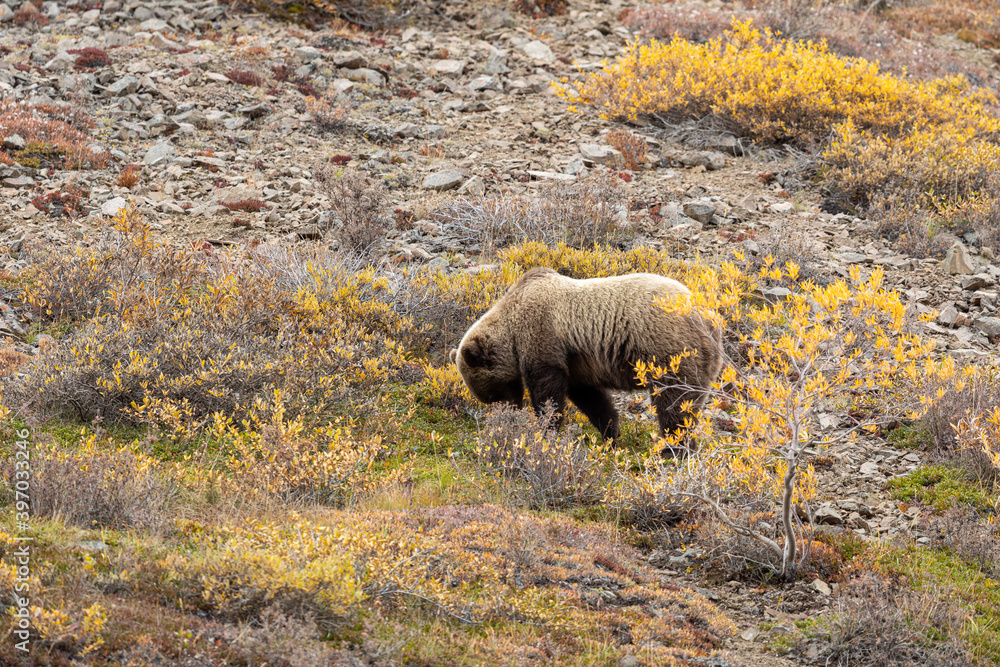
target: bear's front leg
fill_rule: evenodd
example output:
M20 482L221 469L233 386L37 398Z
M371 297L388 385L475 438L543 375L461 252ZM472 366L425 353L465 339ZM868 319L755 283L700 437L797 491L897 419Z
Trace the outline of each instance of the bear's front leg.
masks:
M570 387L568 397L599 431L604 440L617 440L620 434L619 417L611 395L609 391L600 387L582 386Z
M565 370L559 367L550 365L535 365L522 368L522 374L531 399L531 404L537 415L542 414L547 403L551 401L556 411L554 427L561 428L566 402L566 397L568 385L568 376Z

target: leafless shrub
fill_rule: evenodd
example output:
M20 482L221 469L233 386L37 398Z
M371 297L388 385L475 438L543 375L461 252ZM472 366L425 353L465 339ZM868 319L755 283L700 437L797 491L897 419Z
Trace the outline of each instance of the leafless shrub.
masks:
M782 267L790 262L800 266L799 276L803 279L817 280L819 262L810 240L801 234L797 234L792 226L778 225L762 233L754 239L756 253L747 253L748 259L746 270L756 273L764 266L766 261L771 261L772 265Z
M768 0L760 9L759 22L762 26L780 34L784 38L790 40L806 40L815 38L823 22L820 14L822 1L812 0Z
M386 186L380 181L372 179L360 172L325 166L319 172L319 180L330 200L332 212L335 218L331 234L339 243L341 249L364 256L370 255L376 250L390 228L392 221L387 209L389 201Z
M660 461L656 462L638 475L626 470L616 470L616 483L613 495L609 495L605 501L623 524L642 530L652 530L674 525L684 520L701 508L695 500L677 493L682 487L670 482L669 472Z
M619 179L612 174L603 174L572 183L558 183L542 187L537 198L529 198L507 194L453 199L427 216L430 220L449 225L477 240L484 245L494 249L525 241L540 241L551 244L561 242L577 247L608 243L626 235L619 223L627 210L628 196Z
M961 447L958 427L963 420L973 419L981 415L985 415L1000 403L1000 378L997 369L984 369L970 379L962 389L949 389L932 405L925 418L930 429L935 447L945 453L958 454Z
M706 42L720 35L729 28L734 17L744 20L750 15L744 12L718 11L714 9L702 9L663 3L645 7L629 8L623 11L620 17L624 24L639 31L645 36L661 39L672 39L675 35L684 39L698 43Z
M284 614L278 606L274 605L263 610L258 621L243 627L237 632L231 629L227 633L233 645L243 652L248 664L263 664L284 665L288 667L330 667L342 663L337 660L337 652L319 638L320 632L308 613L303 620Z
M728 578L741 578L767 580L776 572L781 571L781 557L763 545L760 541L740 532L733 531L713 519L707 519L701 526L702 541L714 555L713 564L720 567ZM749 507L740 508L734 506L728 511L736 522L780 543L783 539L780 529L780 518L772 511L757 511ZM802 540L803 545L809 545L809 540ZM805 557L803 564L809 559Z
M159 529L169 521L169 510L178 488L146 457L97 438L85 443L78 451L66 450L53 444L40 446L32 462L33 479L31 495L32 513L34 517L57 517L64 521L86 528L98 527ZM15 472L13 459L8 457L1 468L3 477L3 494L12 503Z
M942 515L936 526L946 545L964 559L972 563L982 571L996 577L1000 572L1000 537L995 525L985 523L976 511L966 507L953 507Z
M844 585L837 604L838 608L822 635L825 644L816 659L817 663L835 666L903 667L916 664L937 667L959 667L972 664L969 654L958 638L965 615L963 610L943 599L957 599L957 596L945 596L938 586L929 592L913 590L901 583L888 581L873 574L867 574Z
M534 508L593 504L601 499L606 475L600 449L592 439L582 436L578 427L573 423L561 431L554 428L556 413L551 404L539 415L529 408L520 409L507 405L493 408L485 417L473 455L482 479L500 479L511 483L508 490L515 501ZM595 446L593 452L587 448L592 442Z

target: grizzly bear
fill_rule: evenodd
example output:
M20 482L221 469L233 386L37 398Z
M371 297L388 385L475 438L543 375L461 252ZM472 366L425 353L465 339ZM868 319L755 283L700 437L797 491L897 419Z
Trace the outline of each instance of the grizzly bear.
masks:
M676 373L664 380L668 385L652 395L662 436L681 431L686 414L681 405L689 400L697 409L722 368L721 331L697 315L668 314L657 301L690 294L688 288L674 280L654 274L632 274L609 278L572 279L549 268L534 268L525 273L487 313L474 323L450 355L472 393L483 403L505 402L522 407L526 386L534 409L539 412L548 401L554 402L561 424L566 398L573 402L607 440L619 438L619 417L609 391L640 389L634 366L639 361L668 365L671 359L686 351L694 352L681 359Z

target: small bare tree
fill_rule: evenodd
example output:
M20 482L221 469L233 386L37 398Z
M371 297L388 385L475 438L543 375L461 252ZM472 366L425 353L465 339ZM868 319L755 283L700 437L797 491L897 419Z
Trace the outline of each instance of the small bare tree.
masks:
M790 263L783 267L766 266L750 276L729 264L710 283L693 286L693 297L663 305L670 312L700 312L708 323L724 324L730 332L731 360L712 389L699 420L689 419L692 434L702 448L677 468L658 467L662 488L681 498L692 498L708 506L729 529L764 544L781 564L777 569L784 578L794 578L807 552L800 547L805 528L795 507L798 503L807 522L812 523L807 501L815 494L814 471L807 461L811 454L834 445L849 443L889 422L921 415L931 400L926 389L958 376L951 358L935 359L934 343L906 333L905 308L897 294L883 290L881 268L863 280L859 267L852 268L850 284L843 280L821 288L808 282L788 288L765 288L766 281L798 280L798 267ZM774 540L751 527L733 520L725 504L735 497L778 504L784 541ZM639 364L636 371L642 383L675 391L670 365ZM835 423L846 409L846 425Z

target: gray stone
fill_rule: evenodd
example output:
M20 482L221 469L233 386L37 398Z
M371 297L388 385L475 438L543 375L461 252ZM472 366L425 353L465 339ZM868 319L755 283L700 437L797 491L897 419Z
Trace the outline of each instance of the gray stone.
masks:
M359 68L357 69L345 69L344 74L349 80L361 83L366 83L380 87L385 84L385 77L378 71L366 68Z
M539 40L533 40L520 47L521 51L530 58L547 63L551 63L555 62L556 58L549 46Z
M595 144L581 144L579 150L585 161L603 165L612 165L617 164L620 159L620 152L610 146Z
M769 205L769 210L773 213L777 213L781 214L785 213L789 213L794 210L794 204L791 202L777 202Z
M497 30L503 28L511 28L515 25L513 16L509 10L503 7L486 7L481 11L477 22L480 30Z
M691 202L684 204L683 209L684 215L704 224L710 224L716 212L715 206L706 202Z
M458 76L462 74L467 64L465 60L445 59L434 60L428 69L432 75L453 76Z
M991 344L996 343L1000 338L1000 318L996 317L978 317L972 326L973 331L984 334L988 339Z
M959 316L959 312L953 303L948 302L947 304L941 304L944 306L936 319L937 323L950 328L951 327L955 326Z
M159 33L154 33L150 40L151 43L155 48L163 50L174 49L179 49L183 48L183 45L179 43L168 39Z
M323 53L315 47L309 46L300 46L294 50L295 57L301 62L310 62L322 58ZM352 68L364 66L363 64L351 65Z
M420 133L420 127L413 123L405 122L397 126L394 130L395 135L407 138L417 137Z
M18 176L16 177L11 177L3 179L3 184L5 187L16 188L26 188L33 187L35 183L33 179L29 176Z
M770 287L762 290L762 294L766 297L770 297L774 299L780 300L788 298L793 295L792 291L787 288L781 287Z
M271 113L272 111L271 107L266 103L263 102L246 107L242 107L237 110L240 114L247 116L249 118L254 119L262 117Z
M430 125L425 127L423 133L425 138L434 139L441 139L447 137L447 131L445 127L440 125Z
M499 91L501 87L500 81L495 76L485 75L473 79L468 85L470 90L478 92L484 90L495 90Z
M19 134L14 134L3 138L2 145L4 149L13 150L21 150L26 146L25 141Z
M860 466L860 474L868 476L879 474L879 467L877 463L871 462L866 462Z
M998 295L997 291L978 290L972 294L971 302L976 306L981 307L986 306L995 307L997 303Z
M576 180L576 176L564 173L528 170L528 175L540 180L551 180L556 181L571 182Z
M964 278L961 281L962 289L966 291L974 291L979 290L987 286L990 282L990 278L988 274L976 274L976 275Z
M335 66L350 69L358 69L367 67L367 60L360 52L353 50L343 51L334 53L332 57Z
M69 70L75 66L76 56L63 52L59 52L43 66L45 70L55 72L64 72Z
M832 507L826 506L820 508L815 512L813 517L816 524L823 525L840 525L844 523L843 517L841 515L837 510Z
M155 166L168 161L177 155L175 148L170 144L166 142L161 142L148 150L144 156L143 161L147 166Z
M448 169L428 175L424 180L422 184L422 188L440 191L446 191L460 186L464 180L465 177L462 171L455 169Z
M811 587L822 595L826 596L830 596L832 594L832 590L828 584L822 580L817 578L812 581Z
M126 206L127 202L124 198L119 196L120 197L115 197L103 203L101 207L101 213L106 216L114 216L118 214L120 210Z
M107 94L115 96L125 96L134 93L138 88L139 82L137 78L133 76L124 76L107 87Z
M511 71L507 64L507 53L503 51L497 50L490 53L483 64L481 71L486 74L493 75L507 74Z
M167 22L158 18L151 18L144 21L140 24L140 28L144 31L149 32L162 32L167 30L169 26Z
M940 264L949 274L954 275L960 274L965 275L975 273L975 265L964 244L959 242L951 246L948 251L945 258Z
M458 191L459 194L467 194L477 196L485 195L485 182L480 176L474 175L462 184Z
M870 261L867 256L862 253L850 252L844 252L846 253L841 253L834 256L836 259L847 264L856 264L867 263Z

